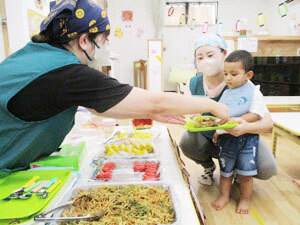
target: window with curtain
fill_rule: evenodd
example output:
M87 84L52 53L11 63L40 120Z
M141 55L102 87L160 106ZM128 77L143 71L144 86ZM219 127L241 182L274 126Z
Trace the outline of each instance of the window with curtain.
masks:
M218 2L204 2L198 1L200 2L190 2L170 3L166 3L165 14L165 25L170 26L187 25L193 22L197 25L201 25L205 23L212 24L217 24L218 6Z
M202 3L204 2L200 2L198 3L190 3L189 6L188 15L189 23L193 20L191 19L195 19L197 25L198 24L203 24L206 22L209 24L216 24L217 22L217 2L208 2Z
M167 3L166 7L165 20L165 25L182 25L186 24L186 8L185 3Z

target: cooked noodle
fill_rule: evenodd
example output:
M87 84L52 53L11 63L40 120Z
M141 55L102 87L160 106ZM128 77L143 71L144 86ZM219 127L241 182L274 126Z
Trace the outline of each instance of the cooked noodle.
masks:
M108 185L88 190L79 190L77 195L73 197L73 208L66 210L63 214L64 217L69 216L78 216L95 215L95 213L101 209L105 210L106 212L105 216L100 219L92 221L81 221L65 223L63 224L97 225L95 224L108 225L144 225L167 224L172 224L175 220L175 214L172 202L168 190L163 189L161 186L155 186L151 187L143 185L111 186Z

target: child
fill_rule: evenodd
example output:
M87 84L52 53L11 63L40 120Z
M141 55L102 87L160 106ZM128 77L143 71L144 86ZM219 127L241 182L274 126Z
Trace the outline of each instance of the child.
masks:
M221 171L220 180L220 196L211 204L215 209L220 210L228 203L233 176L232 175L237 174L240 187L241 196L237 208L236 212L242 214L248 214L250 206L250 199L253 187L253 176L257 174L257 151L259 136L256 134L246 134L236 137L226 133L218 136L217 143L220 149L220 158L219 162ZM228 88L223 94L219 102L226 104L229 107L230 117L241 117L249 122L253 122L263 117L267 109L263 102L263 96L259 90L250 80L253 76L253 69L254 65L252 56L249 52L242 50L232 52L225 60L224 67L224 78ZM255 107L250 107L254 98L255 95Z

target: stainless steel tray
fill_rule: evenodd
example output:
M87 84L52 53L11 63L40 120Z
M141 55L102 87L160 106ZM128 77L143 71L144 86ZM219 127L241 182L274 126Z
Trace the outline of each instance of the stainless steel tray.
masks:
M105 184L97 182L98 183L79 183L78 186L73 188L63 199L59 204L59 205L64 204L71 201L72 200L72 196L75 196L78 192L80 190L88 190L98 188L102 186L106 186L110 185L114 186L118 186L139 185L144 185L150 187L156 186L161 187L166 190L168 190L169 195L170 195L173 207L175 214L175 219L173 223L167 225L180 225L181 223L180 212L180 208L179 203L175 195L175 193L169 185L162 182L156 183L158 182L152 183L154 182L140 182L120 183L113 182L109 183L105 183ZM53 217L57 217L61 216L64 211L65 210L59 210ZM57 225L56 221L51 223L53 225Z

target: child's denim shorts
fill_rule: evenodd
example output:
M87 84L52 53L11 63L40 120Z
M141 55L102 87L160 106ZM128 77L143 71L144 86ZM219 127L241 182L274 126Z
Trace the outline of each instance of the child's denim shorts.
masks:
M230 177L233 173L246 176L253 176L257 174L257 152L259 137L259 135L255 134L247 134L237 137L233 136L229 134L223 134L218 137L218 145L220 149L220 155L219 162L221 171L221 175L225 177Z

